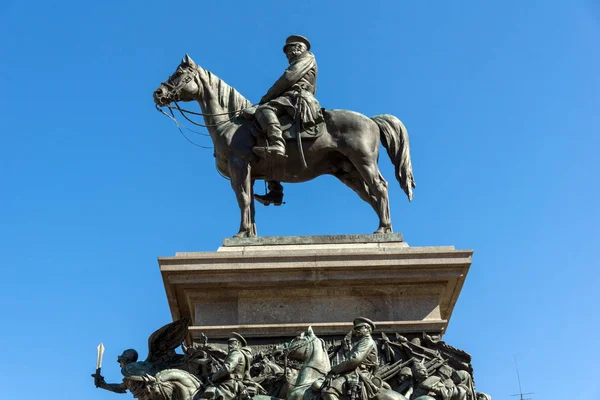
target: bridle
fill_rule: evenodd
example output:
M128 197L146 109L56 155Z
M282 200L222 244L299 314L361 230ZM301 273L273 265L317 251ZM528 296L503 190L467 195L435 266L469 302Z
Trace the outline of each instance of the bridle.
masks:
M186 73L179 81L177 85L172 84L173 76L169 77L169 79L165 82L161 82L161 85L167 87L174 97L174 102L179 101L180 97L181 91L187 84L196 78L197 80L197 73L195 77L190 76L193 74ZM191 68L182 68L181 66L177 68L183 72Z
M310 339L306 339L306 337L301 337L301 339L304 339L304 342L296 344L295 346L291 345L284 348L283 351L286 356L291 352L294 351L301 349L304 347L308 347L308 345L315 341L317 338L316 336L312 336ZM306 350L305 353L303 354L306 354Z
M315 336L311 336L309 340L304 337L301 339L305 339L305 341L294 346L292 345L288 346L283 349L284 357L284 376L287 376L286 372L288 367L288 356L290 352L299 350L305 348L303 355L304 357L308 350L308 345L314 342L319 337ZM324 375L326 375L328 371L323 371L316 367L306 365L302 368L311 368ZM303 386L301 385L296 385L288 381L292 386Z
M206 128L218 127L231 121L236 118L243 109L233 111L224 113L199 113L181 108L178 103L181 97L181 92L186 85L194 79L198 87L202 86L199 80L198 71L191 67L184 68L178 67L185 75L180 78L179 82L175 86L172 75L167 81L160 84L166 87L173 99L174 107L169 104L161 106L155 104L156 110L174 122L177 128L184 138L192 145L205 149L213 149L213 146L207 146L201 145L192 140L184 133L180 124L175 117L173 110L176 109L186 120L194 125ZM205 117L213 117L233 114L234 115L225 120L212 124L205 124L197 123L186 115L189 114ZM189 128L183 128L192 132L203 136L210 137L210 134L195 131ZM220 175L228 179L227 177L222 174L218 168L217 169ZM169 115L163 109L163 107L168 108Z
M173 97L172 102L176 105L174 106L169 105L169 104L162 106L168 108L173 117L173 109L178 110L183 117L191 123L195 125L207 128L212 127L217 127L235 119L244 108L237 110L221 113L201 113L195 112L181 108L178 103L180 100L182 89L193 80L194 80L199 88L201 86L197 72L198 71L189 67L181 70L187 73L179 79L178 85L173 85L171 76L166 82L160 83L169 90ZM200 124L190 119L186 114L190 114L205 117L210 117L228 115L233 114L233 116L228 119L212 124ZM164 112L156 105L157 110L158 110L164 114ZM192 74L186 72L186 70L192 70Z
M213 149L213 147L201 145L193 141L184 133L180 124L175 117L172 109L177 109L184 118L195 125L207 128L214 126L218 126L224 123L231 121L233 117L227 121L222 121L217 124L200 124L190 119L185 113L187 113L202 116L208 116L225 115L223 114L206 114L189 111L181 108L177 102L180 100L182 89L190 82L195 79L198 86L200 87L199 79L197 73L195 74L186 73L185 77L181 78L177 85L172 84L172 76L165 82L161 82L161 86L165 87L169 90L169 94L174 97L171 102L175 103L175 108L169 104L162 106L155 104L155 109L174 122L177 128L184 138L192 145L205 149ZM204 136L210 137L210 134L195 131L188 128L184 128L194 133ZM169 111L170 115L163 110L165 106ZM221 173L217 167L217 169L220 175L225 176ZM182 67L177 67L182 69L182 71L185 71Z

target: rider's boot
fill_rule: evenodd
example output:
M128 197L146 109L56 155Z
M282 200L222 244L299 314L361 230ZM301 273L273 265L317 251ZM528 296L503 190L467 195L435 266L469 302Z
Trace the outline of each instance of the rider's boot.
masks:
M265 129L267 138L268 146L257 146L252 149L255 154L262 158L265 158L269 155L273 154L279 156L285 156L286 153L284 140L282 136L282 132L278 124L276 125L274 124L269 126Z
M279 182L275 181L268 181L268 188L269 192L264 195L259 195L255 194L254 197L257 201L266 206L273 204L276 206L280 206L283 202L283 186Z
M253 148L253 152L262 158L266 158L268 155L273 154L279 156L285 156L286 151L285 144L277 115L273 110L267 107L261 107L259 106L254 114L266 135L268 146L256 146Z
M262 195L255 194L254 197L257 201L266 206L270 206L268 205L273 204L276 206L280 206L283 202L283 193L271 192L266 193L268 194Z

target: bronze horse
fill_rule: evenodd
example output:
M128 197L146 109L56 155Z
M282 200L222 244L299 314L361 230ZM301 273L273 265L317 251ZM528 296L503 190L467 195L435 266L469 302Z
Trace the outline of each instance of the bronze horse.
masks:
M239 231L234 237L257 237L253 191L254 181L258 179L294 183L308 181L325 174L333 175L353 190L374 209L379 218L379 226L375 233L392 233L387 185L378 168L378 159L380 142L385 147L394 166L396 178L411 201L413 196L412 190L415 186L411 162L408 135L405 127L399 119L389 114L380 115L370 118L355 112L344 110L328 110L324 112L325 120L320 128L326 131L314 139L303 139L302 146L307 166L303 167L301 153L296 142L286 142L287 158L278 159L258 159L251 150L258 142L252 131L253 122L239 115L240 111L253 106L250 102L217 76L197 65L187 54L173 75L154 91L154 101L160 107L179 101L197 101L201 108L204 119L214 146L217 167L220 172L230 179L241 211L241 221Z

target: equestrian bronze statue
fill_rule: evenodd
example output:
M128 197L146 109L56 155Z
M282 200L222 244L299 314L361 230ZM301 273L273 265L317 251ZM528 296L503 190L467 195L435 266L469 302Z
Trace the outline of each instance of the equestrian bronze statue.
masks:
M215 75L199 66L187 54L171 76L154 91L154 100L158 108L167 106L182 111L177 102L197 101L214 146L217 170L230 180L241 211L241 221L239 230L235 237L256 237L254 198L266 205L282 203L282 182L296 183L308 181L325 174L333 175L353 190L374 209L380 219L376 234L392 232L387 185L378 168L379 146L383 144L395 168L395 177L411 201L416 183L413 176L407 130L399 119L389 114L378 115L370 118L356 112L345 110L323 110L315 98L317 70L316 62L307 39L300 36L291 36L286 41L284 51L290 64L284 73L267 92L256 106ZM268 181L271 192L265 196L254 195L253 188L255 180Z

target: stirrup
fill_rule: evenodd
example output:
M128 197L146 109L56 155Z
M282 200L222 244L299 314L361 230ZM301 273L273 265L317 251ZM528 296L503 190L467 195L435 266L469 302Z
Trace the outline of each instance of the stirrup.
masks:
M268 207L271 203L275 206L280 206L283 204L287 204L281 200L283 200L283 195L282 193L281 197L276 200L275 200L271 198L275 195L268 193L264 195L262 195L254 194L254 198L260 203Z

